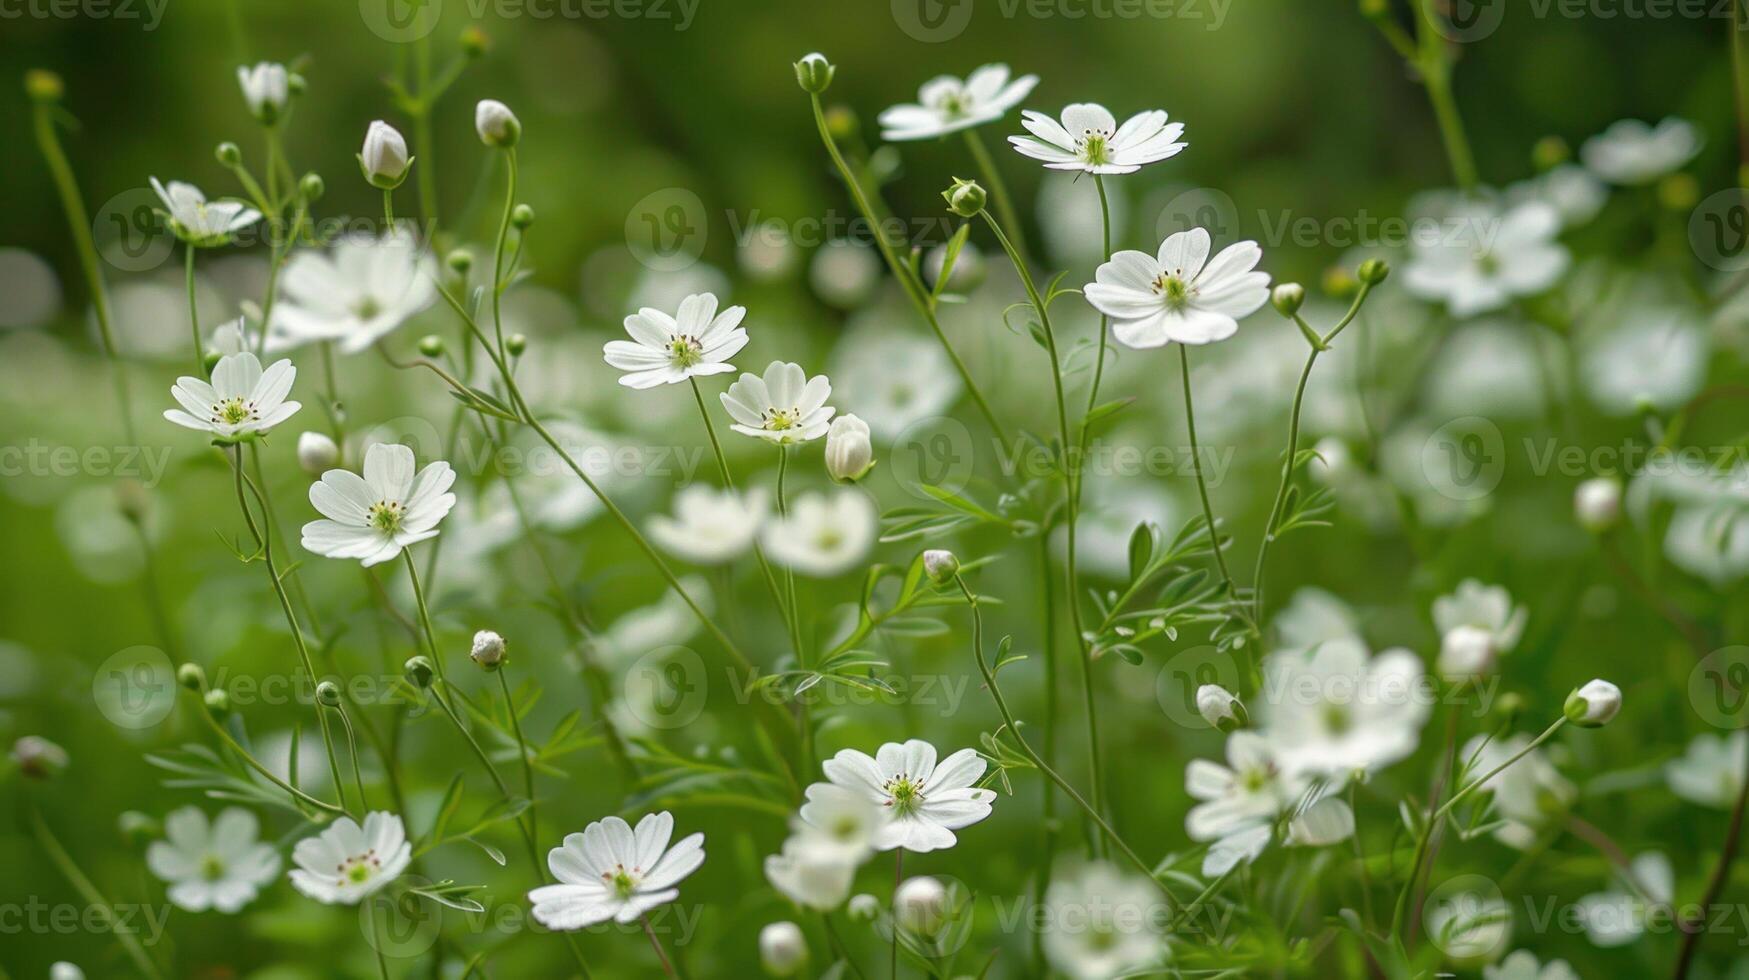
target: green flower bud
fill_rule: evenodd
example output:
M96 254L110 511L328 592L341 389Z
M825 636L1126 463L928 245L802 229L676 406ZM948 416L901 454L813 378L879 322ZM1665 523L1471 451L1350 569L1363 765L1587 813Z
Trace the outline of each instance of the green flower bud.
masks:
M1381 283L1388 277L1390 270L1388 263L1381 259L1374 258L1363 261L1357 269L1357 276L1363 284L1375 286Z
M220 164L228 168L234 168L240 166L242 161L242 154L239 146L233 142L226 141L219 144L215 149L215 157Z
M985 190L975 181L955 178L954 183L941 194L953 213L963 217L974 217L984 208L987 198Z
M511 216L511 222L514 227L520 230L528 228L533 224L535 217L533 209L528 204L519 204L514 207Z
M816 95L825 92L832 82L835 72L835 68L822 53L815 52L807 55L793 65L798 83L803 90Z
M960 565L956 555L952 552L944 549L930 549L923 553L924 570L928 577L937 584L944 584L952 580L958 573Z
M423 356L430 358L437 358L443 354L445 347L443 339L432 333L421 338L418 344L418 349Z
M117 828L123 840L131 846L142 845L162 835L162 825L152 816L136 810L129 810L121 813L117 819Z
M1567 162L1570 158L1571 153L1569 145L1560 137L1551 135L1538 140L1533 148L1532 155L1533 164L1538 171L1547 171Z
M1571 723L1583 727L1601 727L1611 721L1620 710L1622 701L1621 691L1614 683L1595 678L1571 693L1564 704L1564 714Z
M341 701L340 689L332 680L325 680L316 685L315 696L318 703L327 707L337 707Z
M506 339L505 344L506 350L511 357L520 357L526 350L528 343L526 336L520 333L515 333Z
M465 249L458 248L447 254L446 261L450 269L460 275L466 276L471 269L474 259L472 253Z
M434 665L429 658L423 655L419 655L409 658L404 665L404 673L407 679L416 687L423 689L428 688L431 684L435 671Z
M30 99L34 102L44 104L58 103L64 95L64 83L59 75L51 71L40 69L32 69L25 73L25 89Z
M490 38L479 26L470 25L461 32L459 39L459 45L465 56L472 58L480 58L490 50Z
M325 194L325 181L319 174L312 172L304 175L299 184L301 194L306 201L311 202L319 200Z
M178 668L177 675L178 684L189 690L198 692L204 690L207 684L206 675L202 666L193 662L185 662Z
M205 692L204 703L208 710L216 715L223 716L229 712L231 707L227 691L221 688L215 688Z
M1290 317L1294 316L1302 307L1305 299L1305 289L1297 283L1283 283L1276 286L1271 292L1271 301L1274 306L1283 316Z

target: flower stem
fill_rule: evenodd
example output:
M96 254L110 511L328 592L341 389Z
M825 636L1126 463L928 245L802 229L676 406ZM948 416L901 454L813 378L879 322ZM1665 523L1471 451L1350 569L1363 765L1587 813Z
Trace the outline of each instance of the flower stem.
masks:
M1433 108L1456 183L1465 192L1474 190L1479 182L1478 171L1451 88L1451 62L1445 48L1446 41L1434 26L1433 0L1416 0L1418 51L1414 66L1419 72Z
M799 741L800 771L805 773L813 770L813 732L808 703L798 695L796 699ZM786 602L790 615L790 624L792 639L797 651L798 667L807 668L806 658L802 651L799 612L796 596L794 570L786 567L784 573ZM788 515L785 482L790 452L789 447L780 445L776 490L777 504L780 518L787 519Z
M948 340L929 299L915 279L908 266L902 264L883 234L878 231L879 225L864 189L845 161L826 123L819 95L811 92L810 98L817 129L827 151L860 213L877 231L873 237L882 257L908 297L936 336L975 403L1000 442L1007 446L1009 441L1001 424L963 362Z
M515 147L504 150L507 167L507 183L504 207L494 249L492 308L498 360L502 362L505 357L505 351L501 312L501 297L507 285L503 279L504 272L503 261L516 196L518 168ZM506 367L501 363L501 371Z
M657 955L665 975L675 979L678 975L667 954L659 940L646 914L640 917L644 931Z
M1702 917L1709 915L1731 876L1731 870L1739 850L1746 807L1749 802L1749 763L1738 775L1740 785L1727 830L1721 853L1709 879L1704 896L1697 907ZM1679 922L1683 937L1673 975L1674 980L1685 980L1688 974L1705 930L1706 922L1686 918Z
M195 376L203 379L207 377L203 341L201 336L196 298L195 261L195 247L191 244L186 244L185 249L186 288L195 366Z
M385 235L394 232L395 221L393 211L393 192L389 189L383 189L383 201L385 224Z
M895 848L894 885L890 913L893 918L891 926L890 967L890 979L897 980L898 941L899 925L897 919L899 911L897 907L897 894L903 879L902 864L904 848Z
M533 764L520 723L519 713L507 681L502 664L496 671L518 749L518 756L522 764L526 797L529 801L528 814L528 835L539 841Z
M1237 587L1229 571L1203 472L1195 425L1191 380L1187 345L1179 344L1182 383L1188 436L1194 473L1216 563L1226 585L1230 597L1237 599Z
M84 901L88 912L103 921L105 928L98 930L112 933L141 973L155 980L164 976L148 955L132 930L117 924L113 912L114 907L83 872L71 855L59 842L33 802L27 802L26 807L32 830L41 848Z
M342 801L340 805L331 804L311 796L284 780L257 759L243 746L215 719L203 703L201 707L202 717L214 731L216 735L252 769L289 794L294 800L308 804L321 810L339 816L349 815L344 803L344 794L339 784L335 786L337 797Z
M963 131L965 140L983 179L988 184L991 196L1003 223L1009 230L1018 251L1024 259L1029 255L1023 228L1006 185L983 140L975 127Z
M419 620L428 650L439 678L447 680L442 656L430 618L425 595L418 576L416 564L412 558L410 549L402 548L402 556L409 573L412 588L414 593Z

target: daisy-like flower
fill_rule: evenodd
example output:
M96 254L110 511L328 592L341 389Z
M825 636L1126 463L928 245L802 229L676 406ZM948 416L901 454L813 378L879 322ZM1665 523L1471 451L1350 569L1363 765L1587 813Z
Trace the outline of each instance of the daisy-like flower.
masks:
M328 470L309 490L310 503L325 517L305 524L302 529L302 547L325 557L359 559L367 567L395 558L409 545L437 536L437 525L456 503L456 495L448 492L457 476L447 462L436 461L415 472L416 462L413 451L404 445L373 444L365 454L362 476L345 469Z
M146 853L147 867L168 885L167 898L185 911L200 912L210 908L226 914L237 913L277 876L281 860L270 844L257 842L259 825L253 813L239 807L227 807L210 823L201 809L191 806L172 811L165 819L166 840L152 842Z
M734 421L731 427L734 431L782 445L811 441L827 434L835 408L824 404L831 392L830 382L824 374L809 379L797 363L774 361L766 368L763 378L746 372L719 397Z
M1276 762L1277 750L1266 737L1250 731L1238 731L1229 736L1226 748L1228 765L1202 759L1191 760L1185 772L1186 793L1200 801L1187 815L1187 833L1193 840L1217 842L1205 856L1203 874L1220 876L1240 861L1253 860L1271 841L1275 821L1298 804L1307 780L1285 770Z
M1680 798L1694 804L1721 809L1730 809L1741 790L1742 775L1749 752L1749 733L1739 729L1728 736L1701 734L1689 743L1683 756L1665 763L1664 774L1670 790Z
M1086 285L1084 294L1091 305L1112 319L1113 337L1130 348L1158 348L1168 343L1203 344L1226 339L1237 332L1238 320L1260 309L1269 297L1269 275L1254 270L1263 253L1253 240L1231 244L1210 260L1211 238L1206 229L1196 228L1166 237L1155 256L1138 250L1119 251L1096 270L1096 282Z
M1612 124L1606 131L1590 139L1581 147L1580 156L1586 167L1605 180L1623 186L1645 185L1676 171L1692 160L1699 152L1704 142L1698 130L1691 122L1670 116L1654 127L1640 120L1625 119Z
M245 100L252 114L262 123L270 126L277 121L287 102L289 94L289 74L283 65L270 62L260 62L253 66L240 66L237 70L239 85Z
M865 794L829 783L814 783L807 788L806 800L780 853L766 858L765 872L772 885L796 903L808 908L829 910L847 901L857 867L873 853L876 838L890 815Z
M1178 141L1184 131L1183 123L1168 123L1168 113L1158 110L1140 112L1118 126L1113 115L1101 105L1080 102L1064 108L1060 122L1034 110L1022 111L1022 123L1032 136L1009 136L1009 141L1019 153L1044 162L1047 168L1101 174L1122 174L1137 171L1144 165L1168 158L1182 151L1188 144Z
M786 515L767 521L762 532L763 547L774 562L808 576L818 578L831 578L859 566L875 542L878 521L873 501L861 491L845 489L834 492L802 495L791 504Z
M345 236L331 251L302 250L288 263L281 281L282 300L274 309L268 337L269 350L288 350L313 341L335 341L342 353L360 353L431 305L436 298L435 261L408 230L397 228L376 239L362 234Z
M389 884L406 869L411 860L411 848L400 816L384 811L374 811L367 814L362 827L349 817L340 817L318 835L299 841L293 850L293 861L299 866L288 872L291 882L302 894L325 904L355 904Z
M572 931L610 920L632 923L651 910L678 897L678 883L704 863L703 833L693 833L669 848L673 827L673 816L667 811L644 816L634 829L616 815L588 825L583 832L566 835L562 846L549 852L548 865L558 884L539 887L528 893L535 919L551 930Z
M1513 650L1522 635L1528 614L1524 606L1514 607L1510 594L1503 587L1485 585L1474 578L1461 581L1454 593L1439 597L1432 605L1433 621L1442 638L1438 664L1441 673L1448 677L1476 676L1491 671L1498 657Z
M301 403L286 400L296 376L296 370L288 359L278 360L264 371L254 353L244 352L221 357L213 370L210 382L191 376L180 377L170 392L184 410L171 409L162 413L165 419L183 427L212 433L220 441L231 443L244 441L264 434L299 410Z
M1639 306L1622 311L1614 325L1590 339L1582 349L1580 378L1592 401L1609 415L1624 416L1639 414L1647 404L1665 412L1679 407L1700 391L1706 379L1710 342L1707 326L1692 312L1682 307Z
M1669 921L1670 905L1674 898L1674 873L1668 858L1660 852L1647 852L1632 859L1627 869L1617 869L1615 887L1608 891L1589 894L1579 899L1575 909L1590 941L1600 948L1612 948L1628 944L1639 938L1650 926Z
M873 758L858 750L844 749L822 764L829 782L853 791L886 809L890 816L875 835L874 847L881 852L901 848L915 852L925 852L952 847L958 841L954 832L988 817L995 792L974 787L987 765L974 749L962 749L937 763L935 747L919 739L903 742L882 744Z
M1123 871L1105 862L1087 864L1053 881L1045 893L1045 903L1051 914L1044 920L1043 949L1052 966L1074 980L1102 980L1138 974L1145 967L1157 961L1164 948L1159 929L1163 908L1157 889L1141 877Z
M975 127L999 119L1026 97L1037 83L1039 77L1030 74L1011 80L1008 65L990 64L979 67L963 80L951 75L936 76L920 88L917 103L897 104L883 111L877 119L882 127L882 140L893 141L928 139Z
M1266 715L1264 730L1275 748L1278 764L1290 772L1341 776L1360 770L1375 770L1405 758L1414 751L1431 706L1420 659L1408 650L1396 649L1371 657L1359 641L1329 641L1308 653L1278 652L1266 661L1264 687L1259 707Z
M1501 212L1489 204L1477 202L1457 206L1439 222L1417 225L1411 239L1411 258L1405 270L1405 287L1411 294L1425 300L1445 302L1453 315L1462 319L1501 308L1513 298L1541 293L1554 285L1570 266L1570 253L1555 239L1563 226L1559 213L1547 203L1532 201Z
M172 233L193 247L217 247L228 243L238 231L253 224L262 217L260 212L239 201L223 200L209 202L200 188L186 182L172 181L166 186L153 176L149 181L166 209Z
M648 306L625 318L624 326L632 341L609 341L604 347L604 358L609 365L624 371L619 383L632 388L642 389L735 370L727 360L741 350L750 339L741 324L747 310L741 306L732 306L718 313L718 298L712 293L698 293L683 298L674 317Z
M697 564L714 565L730 562L744 554L754 541L766 515L766 495L757 488L742 494L730 489L716 489L699 483L682 488L674 496L674 516L659 514L649 519L648 532L656 544L677 557Z

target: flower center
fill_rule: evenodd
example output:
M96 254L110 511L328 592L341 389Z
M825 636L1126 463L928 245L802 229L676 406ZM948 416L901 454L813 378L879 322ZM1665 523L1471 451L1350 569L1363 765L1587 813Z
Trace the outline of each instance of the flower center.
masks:
M239 395L213 405L211 411L213 422L231 425L239 425L245 422L260 419L252 401L247 401Z
M361 320L368 320L376 317L382 312L383 306L375 297L367 295L359 299L352 308L352 312Z
M360 855L349 857L337 867L337 873L343 883L362 884L368 881L380 871L381 863L372 848Z
M830 551L839 547L843 541L843 535L835 529L825 529L816 538L816 546L824 551Z
M225 864L216 856L207 854L202 860L200 867L201 876L208 881L218 881L225 877L226 869Z
M1484 249L1476 252L1474 258L1480 272L1486 276L1496 276L1499 271L1499 259L1489 250Z
M1247 793L1252 794L1260 792L1269 784L1269 774L1267 770L1262 768L1251 768L1243 771L1240 778L1240 784Z
M378 501L369 508L369 518L370 526L387 534L392 535L401 528L405 512L398 501Z
M616 865L614 869L603 873L602 878L620 899L629 899L635 892L638 884L641 879L641 869L635 867L628 872L623 865Z
M1077 141L1079 154L1085 163L1096 165L1110 163L1109 142L1112 136L1111 131L1088 128Z
M790 408L786 409L773 407L765 410L763 427L767 430L774 431L782 431L796 427L799 423L801 413L799 408Z
M889 798L886 805L893 808L895 816L903 816L915 812L924 800L922 781L913 780L908 774L901 774L888 780L883 786Z
M675 335L668 344L671 359L676 367L687 368L698 364L702 359L702 346L698 339L689 335Z
M1346 733L1352 725L1351 715L1346 706L1335 704L1327 704L1324 710L1324 721L1326 726L1331 733L1340 735Z
M970 100L963 92L950 92L939 99L937 109L950 119L963 116L970 107Z
M1174 273L1162 273L1154 282L1154 288L1163 298L1168 308L1176 311L1184 309L1188 305L1191 291L1189 285L1180 277Z

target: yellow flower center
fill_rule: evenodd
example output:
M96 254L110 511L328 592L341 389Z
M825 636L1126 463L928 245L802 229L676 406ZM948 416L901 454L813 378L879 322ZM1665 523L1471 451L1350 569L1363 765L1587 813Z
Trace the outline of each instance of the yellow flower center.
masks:
M369 522L372 527L385 533L391 535L400 529L405 515L401 504L397 501L379 501L369 508Z
M259 419L259 414L256 410L253 402L237 396L215 404L211 408L212 422L238 426L248 421Z

